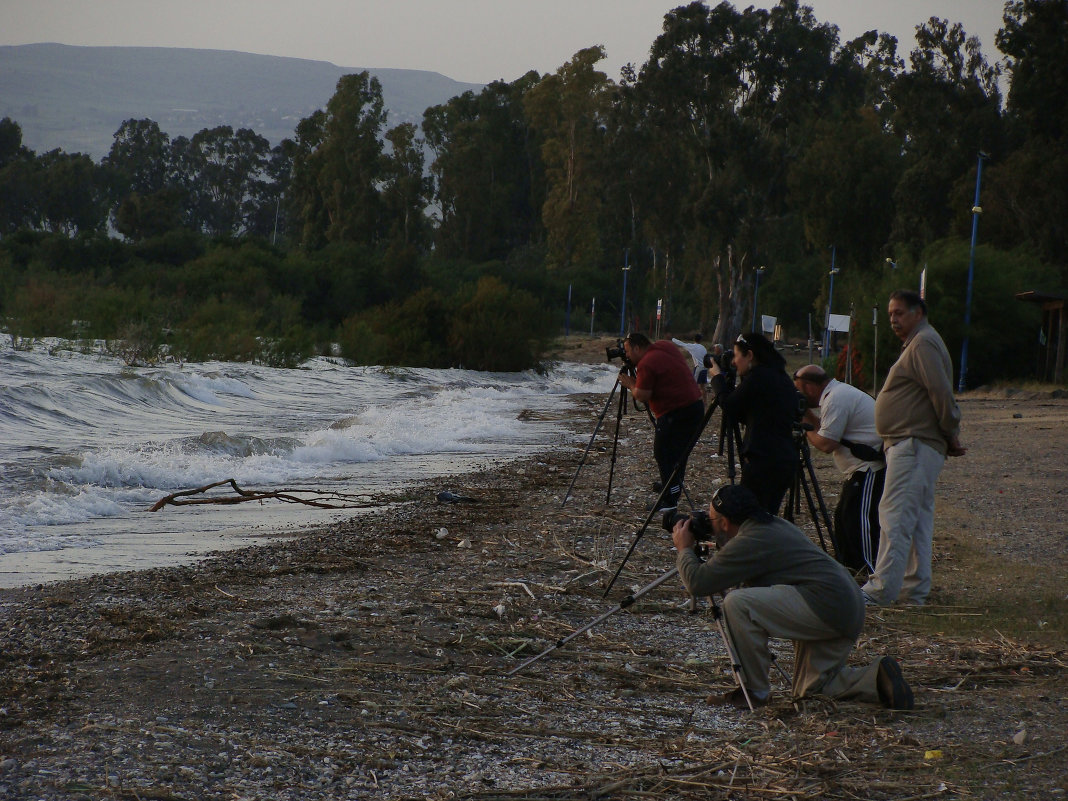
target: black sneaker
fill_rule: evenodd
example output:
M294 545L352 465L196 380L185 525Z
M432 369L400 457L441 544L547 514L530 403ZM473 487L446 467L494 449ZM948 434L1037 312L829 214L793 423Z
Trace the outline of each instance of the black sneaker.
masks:
M914 698L912 690L904 678L899 663L893 657L887 656L880 660L877 676L877 688L880 699L885 707L898 710L908 710L914 708Z

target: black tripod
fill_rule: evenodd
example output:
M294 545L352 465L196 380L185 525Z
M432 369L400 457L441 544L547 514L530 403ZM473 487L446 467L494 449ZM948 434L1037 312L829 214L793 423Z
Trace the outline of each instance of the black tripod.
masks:
M580 472L609 409L616 391L621 386L618 375L599 418L570 484L561 503L561 508L566 504ZM626 413L628 392L621 390L619 396L615 430L613 440L610 471L605 506L609 506L617 455L619 432L622 419ZM625 366L620 374L634 375L634 367Z
M665 495L669 490L682 467L687 461L691 452L696 445L713 414L719 406L719 400L717 396L712 402L707 409L700 425L686 450L681 458L676 464L668 480L663 482L659 495L653 504L644 522L636 534L616 572L605 589L604 596L608 594L653 518L661 511L660 507ZM728 456L730 464L728 469L733 484L734 460L734 439L728 439ZM727 429L732 430L737 434L737 427L727 424ZM721 433L720 446L722 452L723 438Z
M815 475L806 430L812 430L812 426L807 424L795 424L793 436L797 454L793 478L788 493L783 517L794 523L796 513L800 512L800 494L803 489L811 520L815 527L822 548L827 553L827 547L821 526L821 520L826 529L836 555L840 553L832 521L826 506Z

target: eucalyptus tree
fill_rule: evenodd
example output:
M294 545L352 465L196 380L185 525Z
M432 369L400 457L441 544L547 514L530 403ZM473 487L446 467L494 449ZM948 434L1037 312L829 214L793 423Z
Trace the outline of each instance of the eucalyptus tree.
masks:
M189 206L195 227L213 236L233 236L245 233L249 227L248 220L264 202L268 180L267 171L271 153L269 142L262 136L249 129L234 130L225 125L199 131L190 140L185 162L189 192Z
M547 267L567 274L579 269L600 266L602 259L601 225L606 177L602 168L605 158L605 119L613 97L614 84L594 66L605 57L604 47L596 46L579 51L553 74L546 76L526 93L524 105L529 122L542 136L540 152L546 175L546 195L542 210L542 221L547 233Z
M68 236L102 230L106 226L108 203L108 189L103 171L88 155L79 153L70 154L57 149L37 157L41 168L39 194L40 219L44 228Z
M430 169L434 180L433 195L440 217L435 236L435 251L443 257L460 257L480 262L506 258L514 249L529 245L540 236L540 210L544 181L538 147L539 137L529 126L523 108L523 97L541 79L537 72L530 72L513 82L495 81L476 93L469 91L425 111L422 125L424 136L434 156Z
M21 126L7 116L0 120L0 235L9 234L20 228L37 228L40 217L37 199L39 180L39 167L35 154L23 145Z
M404 123L389 130L384 136L391 147L385 161L385 183L382 190L382 195L389 242L405 248L425 249L429 243L429 222L425 214L432 190L431 182L424 169L425 160L421 140L416 137L417 127L411 123Z
M1004 25L997 38L998 47L1005 55L1010 78L1006 110L1018 147L1003 164L995 162L984 176L992 191L985 193L999 204L999 213L990 223L984 214L983 227L1007 246L1023 238L1035 247L1046 261L1060 266L1062 281L1068 282L1068 102L1068 59L1064 53L1068 42L1068 0L1015 0L1005 4Z
M684 263L689 283L701 297L706 309L719 312L714 338L724 342L740 329L748 299L746 275L765 258L764 244L774 240L790 214L787 202L788 165L803 151L811 124L828 106L827 82L837 41L837 28L816 22L810 9L793 0L784 0L770 10L748 8L740 13L726 1L711 9L699 1L676 9L665 16L664 31L652 45L651 57L638 76L650 103L647 123L671 136L672 159L679 167L680 212L689 230Z
M383 212L380 188L386 174L382 133L387 118L379 80L366 71L342 76L325 110L318 111L298 123L292 187L293 201L302 223L301 240L305 247L317 248L329 242L379 243L383 237Z
M967 36L962 26L934 17L916 28L916 45L909 58L911 68L898 76L889 92L893 106L892 127L902 144L905 160L904 170L895 189L896 214L892 239L902 247L917 255L924 245L950 234L954 216L954 186L964 182L958 219L965 219L970 204L966 184L973 183L978 153L1000 154L1004 147L1000 109L999 68L985 61L978 38Z

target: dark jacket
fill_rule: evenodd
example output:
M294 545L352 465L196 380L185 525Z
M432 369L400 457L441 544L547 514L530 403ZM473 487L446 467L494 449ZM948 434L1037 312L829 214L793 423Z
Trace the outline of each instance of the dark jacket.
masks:
M713 377L712 386L724 414L745 427L739 454L753 460L786 464L796 460L797 452L793 437L795 423L800 421L801 397L791 380L782 368L753 364L748 372L732 390L721 373Z

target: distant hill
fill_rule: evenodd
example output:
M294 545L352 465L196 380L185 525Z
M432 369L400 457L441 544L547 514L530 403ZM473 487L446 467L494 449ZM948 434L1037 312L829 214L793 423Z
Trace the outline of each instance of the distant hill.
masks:
M415 70L342 67L326 62L216 50L128 47L79 47L56 44L0 46L0 118L10 117L22 127L24 145L40 154L56 148L89 154L97 162L110 151L114 133L125 119L153 119L172 138L221 125L253 129L275 145L293 134L297 122L328 102L341 75L367 71L377 77L382 85L384 103L389 113L387 128L403 122L420 123L425 109L482 85L457 82L437 73Z

